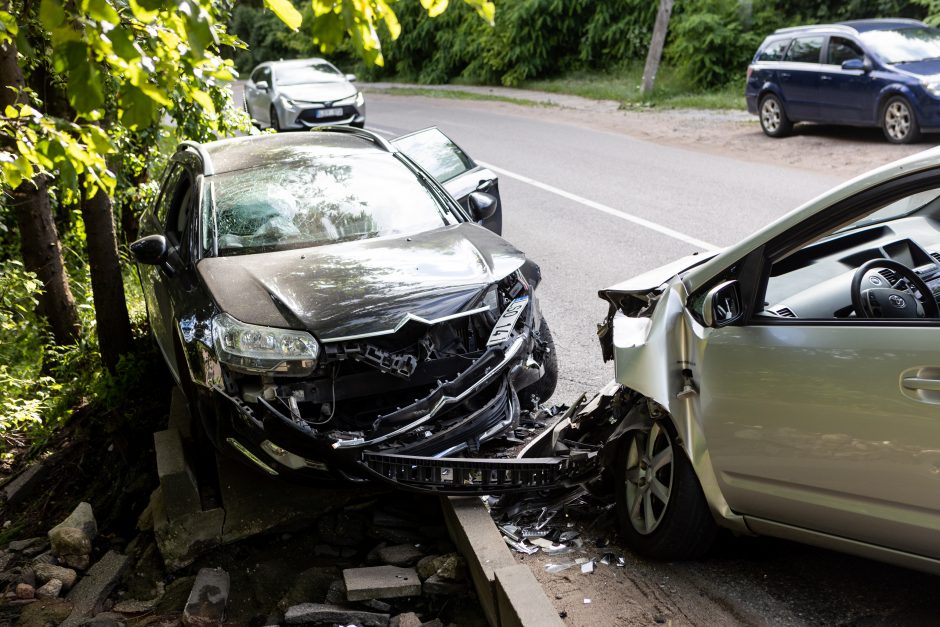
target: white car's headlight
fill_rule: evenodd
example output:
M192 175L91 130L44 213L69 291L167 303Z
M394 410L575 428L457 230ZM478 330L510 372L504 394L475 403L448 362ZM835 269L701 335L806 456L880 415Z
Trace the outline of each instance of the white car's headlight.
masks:
M298 104L293 100L285 96L281 96L281 100L285 107L289 109L294 109Z
M361 92L357 92L356 96L355 103L357 107L361 107L364 103L364 94L360 91Z
M364 96L362 92L358 92L353 96L335 101L333 104L336 106L343 106L350 105L361 106L364 102Z
M923 80L922 84L927 91L932 95L936 97L940 97L940 80L932 79L934 80Z
M213 335L215 350L220 361L238 371L253 373L266 373L301 376L310 374L316 366L320 346L309 332L267 327L244 323L227 314L223 313L213 317Z

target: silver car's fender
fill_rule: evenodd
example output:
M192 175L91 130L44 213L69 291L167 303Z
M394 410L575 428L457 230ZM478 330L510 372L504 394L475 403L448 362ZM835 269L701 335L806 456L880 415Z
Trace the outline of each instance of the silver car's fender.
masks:
M721 525L741 533L750 533L742 517L732 512L720 490L705 439L698 392L695 388L694 375L697 361L710 330L703 327L690 315L685 306L687 295L685 286L677 276L662 287L650 317L632 317L618 311L613 318L613 347L616 381L661 405L667 411L680 437L680 443L690 459L712 512ZM692 371L694 377L688 378L682 371Z

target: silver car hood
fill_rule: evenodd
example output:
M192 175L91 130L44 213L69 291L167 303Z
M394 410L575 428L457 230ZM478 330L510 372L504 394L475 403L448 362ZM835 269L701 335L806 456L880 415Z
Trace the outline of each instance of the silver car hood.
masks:
M278 86L278 93L293 100L307 102L332 102L354 96L358 90L348 81L335 81L337 82L302 84L296 85Z
M719 254L720 250L698 253L694 253L614 285L607 288L601 293L645 293L656 289L668 282L675 276L712 258Z

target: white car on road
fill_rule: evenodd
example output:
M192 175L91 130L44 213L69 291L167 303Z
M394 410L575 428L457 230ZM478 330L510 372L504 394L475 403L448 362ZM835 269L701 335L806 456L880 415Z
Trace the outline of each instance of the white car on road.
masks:
M361 128L365 125L365 105L363 93L352 84L356 77L351 74L344 74L328 61L318 58L261 63L252 71L244 89L244 106L253 121L260 126L281 130L302 130L321 125L347 124Z

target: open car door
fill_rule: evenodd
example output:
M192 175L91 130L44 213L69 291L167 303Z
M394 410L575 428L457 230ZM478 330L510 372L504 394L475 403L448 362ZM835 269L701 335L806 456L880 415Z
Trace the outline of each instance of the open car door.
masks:
M458 146L436 127L431 127L399 137L391 142L402 152L432 175L469 212L468 201L471 192L483 192L491 195L497 199L497 208L492 216L480 222L481 225L497 234L501 234L502 216L497 176L490 170L477 164Z

